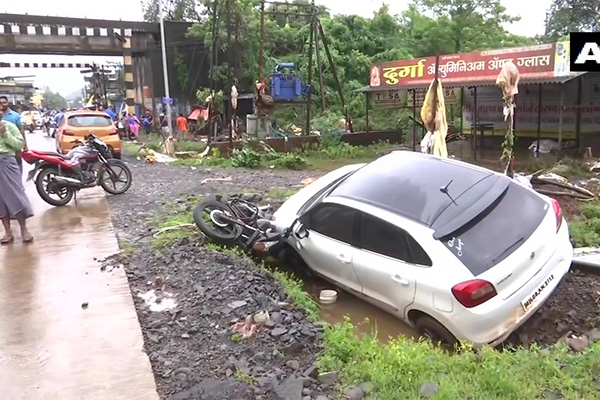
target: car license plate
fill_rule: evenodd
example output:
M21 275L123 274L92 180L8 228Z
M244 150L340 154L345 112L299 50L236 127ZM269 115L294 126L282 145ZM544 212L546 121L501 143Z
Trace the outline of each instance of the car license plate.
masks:
M554 274L549 275L539 287L523 300L521 301L522 309L526 312L533 308L539 302L542 297L541 295L545 292L550 284L554 279Z

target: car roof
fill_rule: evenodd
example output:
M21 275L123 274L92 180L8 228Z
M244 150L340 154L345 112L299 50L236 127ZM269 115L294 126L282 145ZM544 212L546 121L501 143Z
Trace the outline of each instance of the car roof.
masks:
M97 116L109 116L104 111L88 110L74 110L76 111L71 111L67 112L68 117L69 116L86 115Z
M362 167L339 184L329 195L351 199L376 206L428 226L435 228L434 224L440 215L452 205L452 210L445 214L440 223L446 224L454 217L458 216L470 207L494 185L500 176L493 171L478 167L461 161L408 151L395 151L376 160ZM461 196L477 185L479 190L471 190L469 195Z

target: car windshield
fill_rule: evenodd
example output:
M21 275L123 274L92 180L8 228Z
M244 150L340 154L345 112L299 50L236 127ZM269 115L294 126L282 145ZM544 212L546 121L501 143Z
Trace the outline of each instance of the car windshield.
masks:
M440 239L463 264L476 276L488 270L508 257L523 243L531 236L541 223L547 213L548 205L543 199L516 183L511 183L506 191L487 209L458 230Z
M100 115L77 115L75 116L70 116L68 119L68 125L72 127L82 128L93 127L108 127L112 125L111 117Z
M417 153L401 151L384 156L361 168L341 183L330 195L350 198L383 208L428 226L432 226L438 217L445 211L445 216L463 211L472 205L475 196L461 196L479 184L481 185L476 191L483 193L495 183L493 179L485 179L497 177L493 172L450 160L437 158ZM451 204L452 210L447 210Z

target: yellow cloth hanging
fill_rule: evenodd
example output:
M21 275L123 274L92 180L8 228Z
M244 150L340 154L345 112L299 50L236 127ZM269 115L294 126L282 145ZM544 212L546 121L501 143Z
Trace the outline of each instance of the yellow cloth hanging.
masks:
M446 137L448 128L443 90L441 82L438 78L437 83L435 78L430 85L425 97L421 111L421 117L427 131L432 133L430 140L430 146L428 146L427 152L434 155L447 158L448 154L446 144ZM434 95L437 91L437 100L434 105ZM435 111L435 118L434 115L434 109Z

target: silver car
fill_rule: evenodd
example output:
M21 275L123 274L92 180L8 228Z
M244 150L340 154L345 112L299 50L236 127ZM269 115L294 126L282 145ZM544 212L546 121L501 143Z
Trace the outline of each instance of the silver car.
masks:
M344 289L385 310L415 327L420 334L433 340L450 344L458 340L471 342L476 345L497 344L503 341L544 303L570 268L573 253L567 226L557 201L541 195L504 175L463 162L412 152L400 151L384 156L368 164L349 165L325 175L291 197L274 215L274 223L278 230L294 226L287 242L302 258L310 269Z

